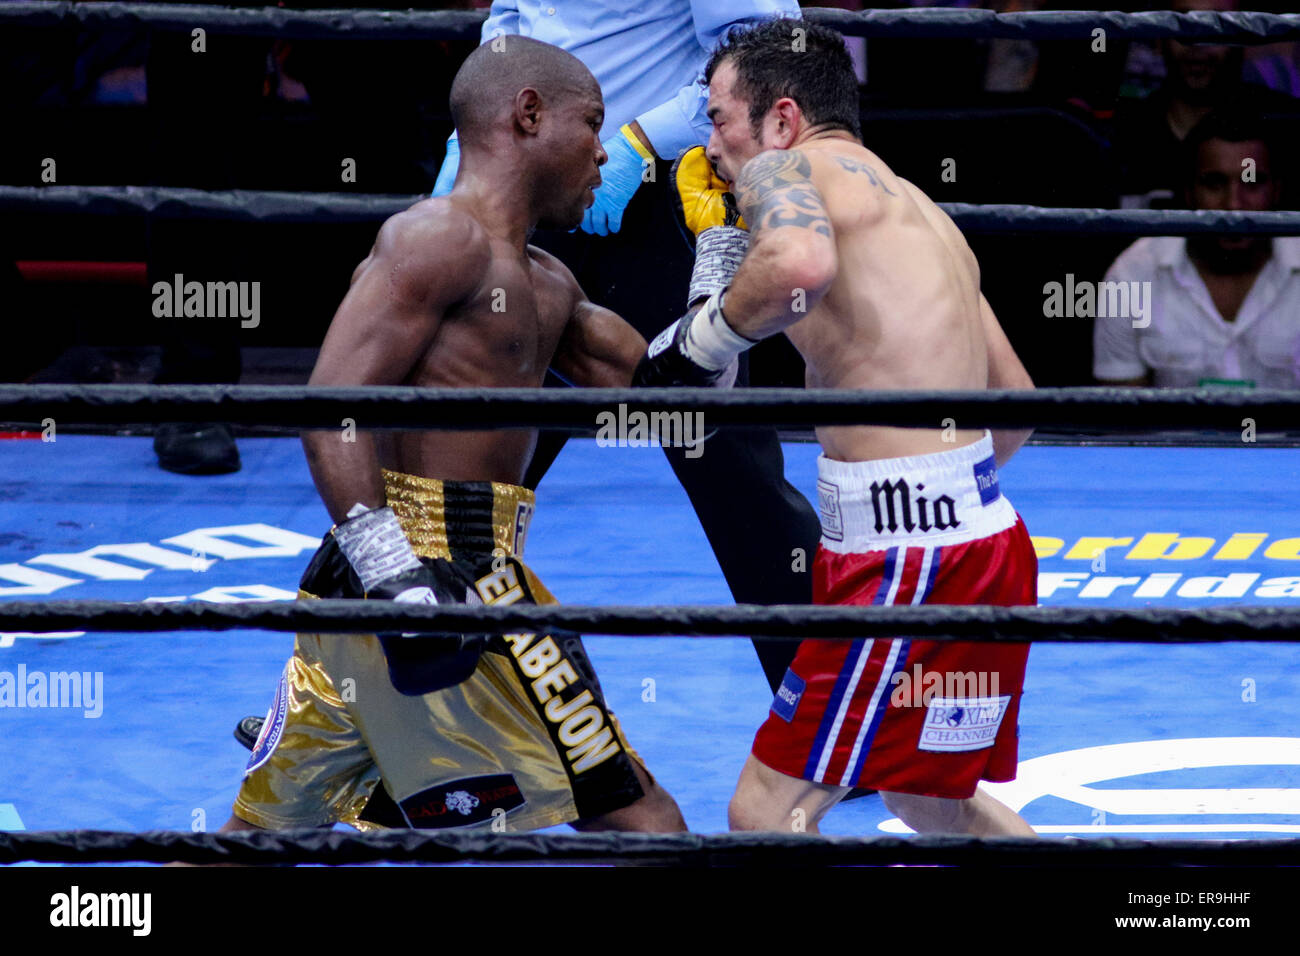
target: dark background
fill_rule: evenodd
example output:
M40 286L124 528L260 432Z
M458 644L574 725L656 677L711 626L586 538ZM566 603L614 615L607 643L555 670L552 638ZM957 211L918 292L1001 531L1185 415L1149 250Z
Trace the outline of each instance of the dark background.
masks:
M428 193L437 173L450 123L445 102L450 79L475 42L284 40L208 35L205 55L191 55L189 34L143 31L81 31L6 25L0 33L0 184L39 186L42 159L56 159L58 185L138 185L406 194ZM302 381L356 264L367 254L378 224L273 225L0 213L0 380L148 380L156 372L157 346L180 334L234 338L242 357L243 381ZM980 41L867 40L867 79L862 99L864 142L937 201L1022 203L1046 206L1115 207L1119 202L1123 161L1112 144L1115 110L1144 91L1133 75L1128 42L1110 41L1106 54L1091 53L1086 41L1039 43L1033 82L1018 92L987 92L983 81L994 46ZM1045 319L1042 286L1066 276L1097 279L1130 239L1100 236L1030 236L970 237L983 271L984 290L1037 383L1048 386L1091 383L1091 323L1085 319ZM148 262L150 283L200 261L206 278L259 280L262 284L261 327L204 329L153 320L147 286L23 282L15 263L28 260L99 260ZM802 384L800 360L782 337L754 351L755 384ZM90 345L108 348L116 358L69 366L69 356ZM356 183L341 182L342 159L356 160ZM1132 5L1075 3L1061 8L1138 9ZM942 163L956 160L956 182L941 180ZM1250 2L1251 8L1286 12L1279 3ZM296 7L386 5L304 3ZM62 361L63 377L49 371Z

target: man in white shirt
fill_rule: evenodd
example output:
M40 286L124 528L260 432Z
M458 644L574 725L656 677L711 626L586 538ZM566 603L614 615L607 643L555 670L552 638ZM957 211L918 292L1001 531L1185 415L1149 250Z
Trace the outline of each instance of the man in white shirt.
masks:
M1220 384L1247 387L1300 387L1300 239L1225 234L1186 237L1147 237L1136 242L1117 258L1105 276L1108 282L1143 282L1149 308L1139 317L1098 317L1094 332L1094 377L1103 384L1191 387ZM1189 135L1185 143L1185 198L1189 208L1261 212L1277 208L1281 193L1269 134L1257 120L1211 113Z

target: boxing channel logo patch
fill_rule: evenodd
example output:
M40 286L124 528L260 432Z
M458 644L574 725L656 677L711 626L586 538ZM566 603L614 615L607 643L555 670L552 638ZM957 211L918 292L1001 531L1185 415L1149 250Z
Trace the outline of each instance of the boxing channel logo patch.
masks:
M775 693L771 707L771 711L788 723L792 721L799 703L806 688L806 682L788 668L780 686Z
M513 774L495 774L459 779L424 790L401 801L400 807L412 827L420 829L440 829L468 826L490 820L495 810L499 809L507 813L526 803Z
M929 704L917 747L919 751L942 752L958 752L979 750L993 746L1001 723L1011 700L1010 694L996 697L933 697Z
M817 482L817 495L823 535L830 540L843 541L843 530L842 517L840 509L840 490L838 485L824 479L819 478Z
M282 674L278 684L275 698L263 724L263 728L255 744L245 771L245 776L255 771L269 760L281 740L285 727L289 701L289 696L286 678Z
M990 456L973 466L973 474L977 487L982 505L987 506L997 500L1000 495L999 482L995 456Z

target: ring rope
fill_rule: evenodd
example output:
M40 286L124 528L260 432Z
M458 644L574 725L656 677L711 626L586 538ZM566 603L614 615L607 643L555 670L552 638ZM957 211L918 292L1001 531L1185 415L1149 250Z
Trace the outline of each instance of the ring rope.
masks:
M408 630L493 633L564 631L621 636L759 636L798 639L826 639L883 636L990 643L1286 643L1300 641L1300 610L1273 606L1244 606L1213 608L1090 608L965 605L886 606L753 605L613 606L553 605L529 606L413 605L394 602L331 599L300 601L136 603L87 600L0 603L0 631L43 632L83 629L107 632L256 629L274 631L340 633Z
M831 8L804 9L803 18L853 36L907 38L991 39L998 38L1040 40L1091 39L1096 29L1115 39L1174 39L1245 43L1275 42L1300 37L1300 16L1250 12L1181 14L1165 11L1130 13L1114 11L1011 12L959 9L874 10L850 11ZM435 40L477 40L487 11L393 11L354 9L234 9L195 4L135 3L77 3L22 0L0 4L0 19L36 27L66 26L188 30L199 28L220 33L297 38L331 38Z
M790 865L968 865L984 863L1039 866L1055 863L1074 865L1293 865L1300 856L1300 839L1250 840L1225 842L1194 840L1149 841L1107 838L1082 840L1014 838L985 839L941 836L886 837L830 837L794 834L491 833L394 830L356 834L316 830L216 833L169 831L130 832L89 830L0 832L0 862L84 863L161 862L266 864L285 863L339 865L381 862L444 863L467 861L630 862L704 866L773 864Z
M311 223L325 221L344 223L381 221L406 209L426 196L241 190L210 191L181 187L99 186L72 185L33 187L0 185L0 211L12 213L67 214L120 217L143 214L155 217L271 223Z
M1300 389L1174 389L1083 387L1029 390L897 391L782 388L742 389L679 388L490 388L474 389L397 386L343 387L262 385L56 385L0 384L0 424L32 427L177 422L219 422L301 429L336 429L348 424L364 429L427 429L472 430L530 427L584 431L628 421L635 413L704 413L709 426L775 426L784 428L866 424L926 428L1032 428L1040 425L1128 432L1138 428L1240 431L1250 422L1258 430L1291 428L1300 418Z
M212 191L175 187L107 186L0 186L0 211L16 214L67 214L121 217L133 215L227 221L304 224L325 221L341 223L377 222L403 211L427 196L242 190ZM938 203L962 230L976 234L1075 233L1133 236L1158 235L1192 235L1230 233L1279 236L1300 235L1300 211L1157 210L1145 209L1060 208L1013 204Z

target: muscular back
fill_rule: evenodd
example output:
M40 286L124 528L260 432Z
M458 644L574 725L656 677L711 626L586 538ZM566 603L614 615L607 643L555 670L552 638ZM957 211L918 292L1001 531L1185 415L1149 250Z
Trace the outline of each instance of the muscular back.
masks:
M805 177L820 195L834 242L837 266L831 286L803 318L785 330L806 361L809 387L864 389L982 389L988 385L989 373L976 259L952 221L916 187L895 175L877 156L859 144L843 139L824 139L784 152L789 178ZM852 460L922 454L951 449L936 421L935 430L870 427L818 428L818 436L829 457ZM978 440L981 430L957 431L957 446Z

